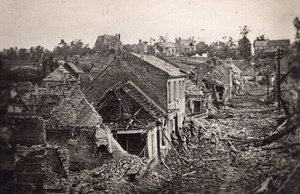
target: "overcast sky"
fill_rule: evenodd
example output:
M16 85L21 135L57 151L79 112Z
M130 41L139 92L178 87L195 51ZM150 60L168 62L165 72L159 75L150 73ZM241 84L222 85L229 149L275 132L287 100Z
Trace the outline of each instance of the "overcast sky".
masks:
M173 42L175 37L189 38L193 36L198 40L209 42L217 40L221 40L223 36L231 36L235 39L239 39L239 26L247 25L252 30L248 36L251 42L258 36L263 34L270 39L281 39L288 38L294 41L295 30L292 23L294 18L300 15L300 4L299 0L0 0L0 49L6 48L14 46L28 48L32 46L40 45L51 50L63 39L68 42L75 39L81 39L93 47L98 35L121 33L121 40L124 44L129 43L137 43L139 39L149 41L150 36L156 39L160 35L164 35L168 34L169 39Z

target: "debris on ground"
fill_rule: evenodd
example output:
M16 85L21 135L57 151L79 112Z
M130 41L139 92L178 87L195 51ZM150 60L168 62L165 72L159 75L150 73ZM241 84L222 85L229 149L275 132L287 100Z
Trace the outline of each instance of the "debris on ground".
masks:
M281 193L298 193L290 188L300 188L295 186L299 177L300 168L294 168L299 166L300 152L300 135L295 135L300 133L295 116L287 118L282 115L278 115L273 107L268 106L257 97L253 96L242 96L234 99L231 107L225 107L203 117L192 116L190 119L194 126L197 135L191 137L190 145L187 150L177 149L179 154L190 162L181 161L175 150L170 151L165 162L169 169L166 168L162 165L155 168L161 176L162 187L157 191L164 193L184 192L207 193L272 193L276 192ZM287 183L291 184L289 187Z
M68 180L71 193L158 193L182 193L186 192L201 193L297 193L300 170L299 166L300 152L300 131L295 116L287 117L283 115L278 115L274 109L260 100L259 96L240 96L233 99L232 106L227 106L222 109L214 110L211 114L200 115L194 115L188 118L180 134L172 134L170 139L166 139L172 148L165 159L151 170L147 159L134 156L125 157L119 160L111 161L98 168L91 170L86 170L76 173L71 173ZM179 143L179 139L185 140Z
M104 164L100 167L92 170L84 170L77 173L71 174L69 180L71 189L71 193L92 193L95 191L102 191L106 193L123 193L125 192L130 193L136 191L139 187L138 183L143 177L147 173L148 173L147 177L151 176L151 173L147 172L149 169L149 161L145 158L141 158L131 155L133 156L124 157L118 160L114 161L109 161ZM152 184L150 182L146 184Z

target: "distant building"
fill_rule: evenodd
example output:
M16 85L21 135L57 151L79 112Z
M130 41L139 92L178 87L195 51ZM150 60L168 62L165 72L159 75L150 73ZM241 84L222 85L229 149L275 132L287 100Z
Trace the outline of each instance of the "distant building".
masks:
M166 56L180 56L180 48L178 44L171 42L157 42L159 43L155 43L156 50L165 55Z
M146 41L139 40L139 42L136 46L137 50L137 53L142 53L140 54L144 53L147 53L148 51L148 42Z
M196 52L196 41L190 38L188 39L176 38L175 41L178 46L179 44L180 51L180 55L186 55L191 53Z
M273 52L277 49L279 48L288 49L290 46L290 41L289 39L275 40L271 40L268 39L264 40L255 40L253 46L254 44L254 55L255 57L261 55L265 55L269 54Z
M112 49L117 53L122 52L123 49L121 40L120 39L120 34L116 34L115 36L111 35L106 35L106 34L98 37L96 41L95 46L96 51L101 52L107 52L111 50Z

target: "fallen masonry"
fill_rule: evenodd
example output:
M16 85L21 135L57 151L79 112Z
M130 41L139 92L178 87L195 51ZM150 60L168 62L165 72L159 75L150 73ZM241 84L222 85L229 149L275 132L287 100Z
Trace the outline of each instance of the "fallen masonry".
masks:
M299 139L300 135L299 124L295 117L285 118L275 113L263 112L257 106L263 106L258 98L248 97L247 103L241 103L238 98L234 99L238 108L227 108L223 110L219 110L214 113L215 117L211 118L207 115L191 117L195 134L191 136L189 144L184 149L178 145L174 145L169 141L173 148L164 161L152 169L149 168L149 159L129 156L113 161L107 161L101 166L94 169L77 172L69 172L67 187L71 193L119 193L160 192L164 193L185 192L200 193L204 192L211 193L248 193L249 190L253 193L297 193L299 176ZM231 117L224 117L223 114L231 112ZM214 135L219 139L215 142L211 140ZM245 127L247 127L247 136L245 136ZM221 115L219 119L217 115Z
M134 182L139 181L145 174L149 167L149 160L137 157L138 156L128 156L130 157L125 157L116 161L110 161L104 164L100 167L90 170L85 170L78 173L74 173L70 175L69 180L71 192L78 193L93 193L93 191L102 191L106 192L111 193L135 192L136 188ZM132 178L132 173L134 171L134 177Z
M176 152L170 152L168 158L164 161L168 167L160 166L156 170L163 176L159 179L162 185L158 191L165 193L183 192L208 193L247 193L251 191L254 193L296 193L299 188L296 183L299 179L299 135L300 130L296 115L293 117L282 120L282 116L278 115L274 112L262 112L265 106L260 103L259 98L247 97L247 103L235 98L237 108L228 108L220 111L221 115L227 112L231 112L233 116L229 117L217 116L209 119L201 117L192 118L196 127L201 135L192 137L188 150L183 150L179 149L179 154L183 157L188 158L188 160L181 160ZM211 141L213 134L217 135L217 143ZM257 107L261 107L260 111Z

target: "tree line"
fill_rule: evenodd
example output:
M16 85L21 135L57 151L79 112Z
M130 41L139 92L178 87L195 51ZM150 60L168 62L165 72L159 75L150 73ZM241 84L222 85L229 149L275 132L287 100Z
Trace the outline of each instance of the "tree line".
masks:
M22 60L37 61L45 59L50 58L61 56L62 56L66 59L68 56L72 56L76 55L83 56L95 53L94 49L90 48L88 44L84 44L81 39L77 39L72 41L69 43L66 42L62 39L59 43L54 49L55 50L51 51L39 45L35 47L30 47L29 49L23 48L12 47L8 49L4 49L0 54L0 59L17 60Z
M237 41L236 43L231 36L227 37L228 36L224 36L221 41L217 41L213 42L210 44L208 44L202 41L197 44L196 47L196 53L200 54L200 55L204 53L208 53L209 56L216 56L222 58L227 58L229 57L235 59L244 59L248 61L250 61L252 56L251 49L251 43L247 36L251 31L247 26L243 26L240 30L240 34L242 38Z

